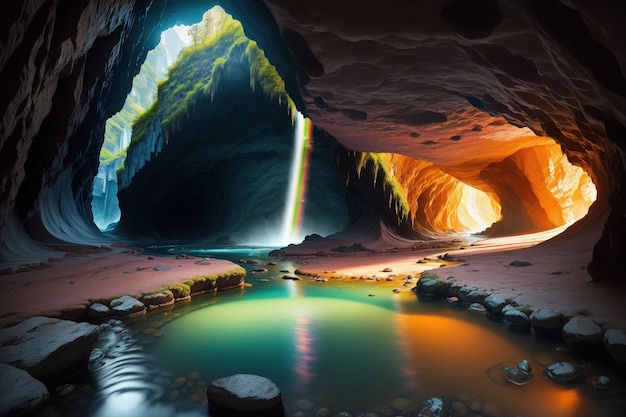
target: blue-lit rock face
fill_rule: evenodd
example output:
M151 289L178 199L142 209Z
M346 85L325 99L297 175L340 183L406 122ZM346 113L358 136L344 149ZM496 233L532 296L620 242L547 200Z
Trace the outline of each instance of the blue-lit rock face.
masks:
M238 242L276 242L281 230L294 141L292 120L285 107L267 97L261 91L252 92L247 74L221 82L218 94L212 100L208 97L197 104L187 123L164 141L160 129L155 129L143 140L147 143L130 149L124 171L136 172L133 177L121 176L120 204L122 216L118 230L128 236L152 239L215 239L226 234ZM302 230L326 235L342 230L351 220L349 194L336 167L331 138L319 134L313 141L304 207L306 220ZM150 148L158 150L154 156L146 155Z

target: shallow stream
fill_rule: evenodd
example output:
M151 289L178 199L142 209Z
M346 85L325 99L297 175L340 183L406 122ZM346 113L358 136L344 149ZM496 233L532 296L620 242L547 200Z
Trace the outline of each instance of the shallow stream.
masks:
M244 265L250 270L263 265L268 273L249 273L246 279L253 287L218 294L195 297L191 303L149 313L147 317L105 328L99 348L105 355L91 364L91 381L56 403L63 416L207 416L206 387L211 380L238 373L251 373L271 378L281 389L288 417L299 411L313 417L320 408L330 409L332 417L344 410L355 417L370 412L381 416L406 416L421 402L432 396L438 396L454 404L455 416L598 417L623 417L626 404L623 375L612 369L611 363L570 356L560 341L507 331L503 324L444 301L420 301L401 278L376 282L359 280L319 282L312 280L282 280L281 269L295 270L294 264L266 257L267 249L249 249L222 253L185 250L193 256L260 260L261 265ZM541 373L546 366L557 361L571 361L579 368L580 378L575 383L565 386L544 378ZM516 386L503 379L501 368L526 358L533 367L534 379L528 385ZM613 382L613 388L601 392L590 384L598 375L607 375ZM269 260L277 261L278 265L266 266ZM399 294L393 288L403 288Z

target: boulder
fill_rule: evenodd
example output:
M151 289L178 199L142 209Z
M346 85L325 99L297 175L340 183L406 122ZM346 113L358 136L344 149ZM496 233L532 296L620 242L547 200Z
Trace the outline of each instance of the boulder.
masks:
M429 275L423 275L418 281L415 290L418 294L428 297L438 298L441 297L446 297L448 294L450 284L441 280L437 277Z
M112 300L109 305L111 310L111 315L118 317L125 318L136 317L141 316L146 314L146 306L142 302L131 296L126 295Z
M101 319L106 318L109 314L110 310L106 305L99 303L94 303L89 306L89 307L87 311L87 314L89 318L96 319Z
M620 368L626 370L626 331L619 329L607 329L603 337L603 343L606 350Z
M563 326L562 333L563 339L567 346L573 349L586 349L600 347L602 340L602 330L594 321L587 317L581 316L574 316Z
M484 291L475 288L467 287L461 287L458 291L457 297L461 300L459 301L470 304L475 303L481 303L487 298L489 294Z
M548 308L540 308L532 312L529 318L532 328L535 333L542 336L555 336L560 335L565 321L562 313Z
M514 331L528 331L530 328L530 322L528 316L522 311L517 309L510 305L506 305L502 310L502 317L503 321L508 329Z
M578 378L578 373L576 367L572 364L568 362L558 362L548 366L544 371L544 375L549 378L557 382L563 383L572 381Z
M450 406L445 401L440 398L436 397L432 397L420 404L419 408L411 416L418 417L451 417L452 413Z
M0 363L6 363L26 371L36 378L44 380L70 370L76 369L85 365L96 341L99 331L97 326L87 323L81 323L38 316L34 316L14 326L0 330Z
M261 376L249 374L237 374L230 376L213 380L206 391L211 415L222 416L230 416L234 415L243 417L250 416L278 417L284 415L281 392L273 381Z
M6 364L0 364L0 405L0 417L19 416L30 414L41 407L49 397L49 393L45 385L41 382L33 378L29 373L25 371Z
M483 304L487 310L488 314L492 316L501 316L502 310L507 304L506 300L500 296L493 294L491 294L484 299Z
M141 298L141 303L150 308L156 308L160 307L174 304L174 296L171 290L161 290L163 291L153 293L143 294Z

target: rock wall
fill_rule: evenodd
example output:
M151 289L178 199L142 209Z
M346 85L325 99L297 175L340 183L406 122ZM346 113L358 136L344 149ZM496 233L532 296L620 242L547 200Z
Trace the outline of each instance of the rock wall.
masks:
M523 1L481 0L442 2L369 2L321 0L303 5L289 0L222 1L223 7L243 22L247 34L261 46L282 75L297 106L350 150L394 152L433 164L460 179L480 178L479 188L497 191L512 185L511 196L536 195L522 182L501 181L506 176L484 170L492 163L501 163L517 152L555 139L571 162L586 170L597 187L598 199L592 208L594 216L609 212L604 234L596 249L590 271L596 279L618 275L624 268L619 261L626 248L625 192L626 110L626 43L624 6L615 2L536 0ZM161 30L174 23L190 23L215 2L118 0L106 1L34 0L5 6L0 27L0 78L6 87L0 99L0 252L3 264L15 265L25 261L14 248L39 246L32 239L45 243L98 243L88 206L106 119L121 107L131 81L150 47L156 45Z

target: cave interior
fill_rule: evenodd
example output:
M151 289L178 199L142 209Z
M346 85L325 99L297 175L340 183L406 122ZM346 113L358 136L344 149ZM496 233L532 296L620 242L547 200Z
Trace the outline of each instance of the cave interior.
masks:
M590 224L603 228L587 270L593 280L622 279L625 271L620 258L626 251L626 36L622 24L626 11L612 2L469 0L377 3L320 1L303 6L289 1L88 1L78 6L65 0L10 5L4 14L0 68L2 82L0 146L0 259L5 273L85 248L110 245L113 239L95 226L91 209L92 193L107 120L120 110L146 55L158 44L162 31L175 25L196 23L205 11L218 4L241 23L246 37L259 47L284 84L278 92L252 85L253 71L234 58L221 68L221 79L172 123L160 113L119 174L121 219L115 231L116 238L142 241L228 238L253 243L278 232L293 145L294 113L301 112L314 124L301 241L308 234L395 246L454 233L481 233L491 236L517 235L571 225L557 240L588 232Z

